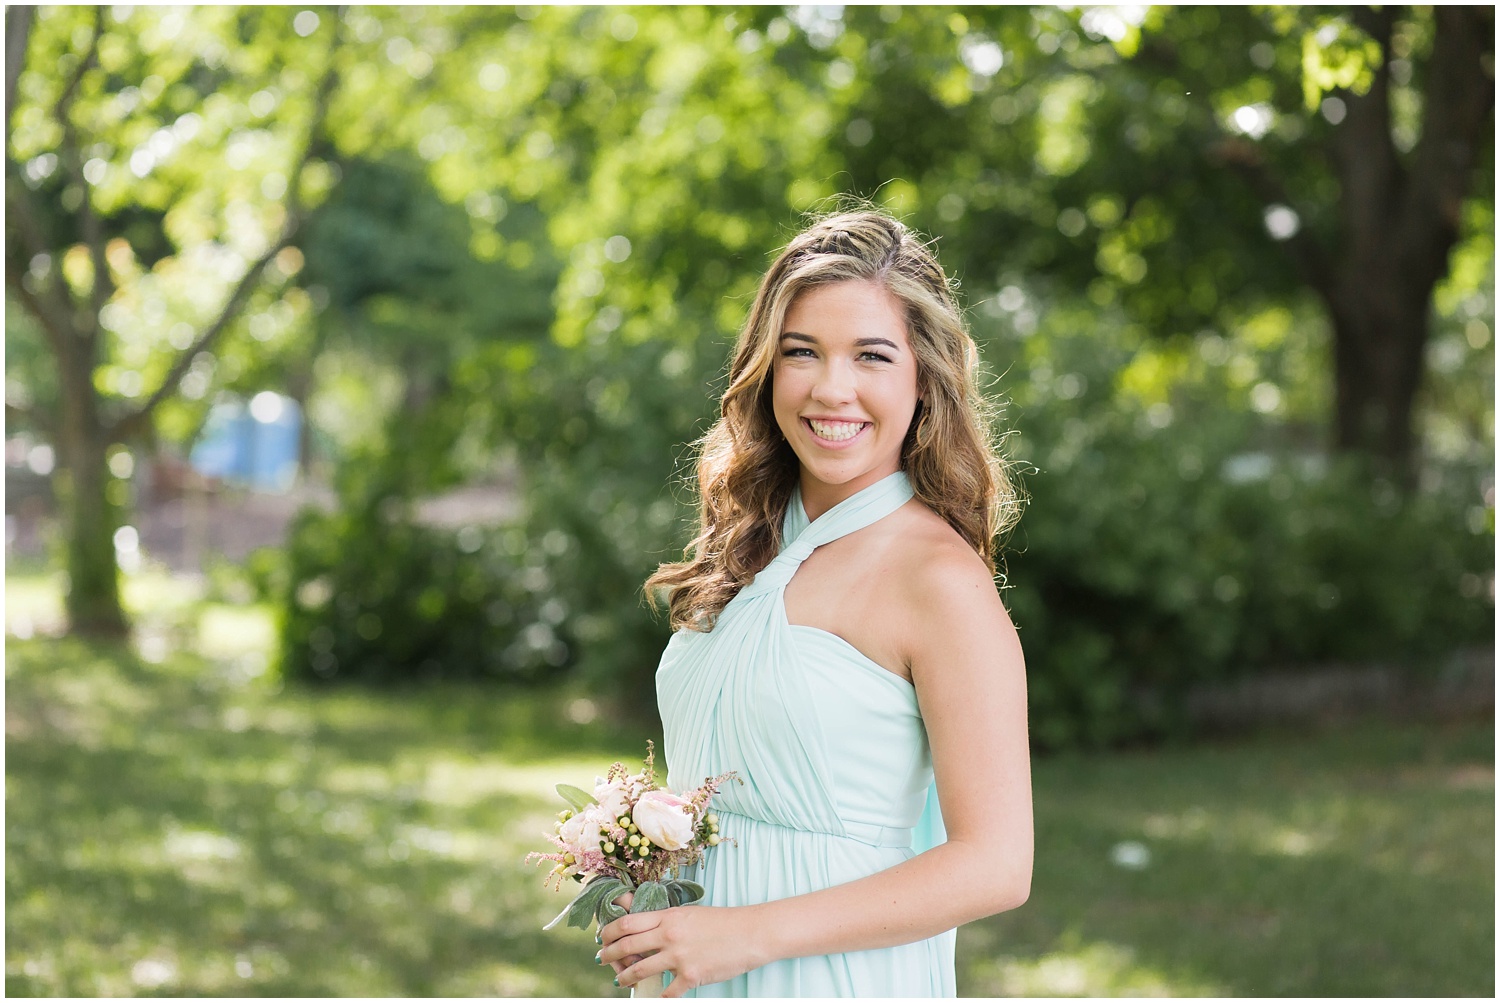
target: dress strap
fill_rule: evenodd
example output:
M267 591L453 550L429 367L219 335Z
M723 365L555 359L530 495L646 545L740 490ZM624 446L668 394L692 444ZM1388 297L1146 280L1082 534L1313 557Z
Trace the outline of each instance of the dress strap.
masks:
M843 500L811 522L807 519L799 487L794 489L783 524L783 543L781 553L741 592L748 597L786 586L802 562L817 548L871 525L897 510L915 495L904 472L898 470Z

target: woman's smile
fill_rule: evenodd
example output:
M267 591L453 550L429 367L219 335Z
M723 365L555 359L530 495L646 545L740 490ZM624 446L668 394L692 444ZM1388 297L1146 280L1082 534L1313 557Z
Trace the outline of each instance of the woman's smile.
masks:
M804 416L803 420L814 433L815 438L834 448L843 448L849 444L865 430L871 426L871 422L834 419L820 419Z

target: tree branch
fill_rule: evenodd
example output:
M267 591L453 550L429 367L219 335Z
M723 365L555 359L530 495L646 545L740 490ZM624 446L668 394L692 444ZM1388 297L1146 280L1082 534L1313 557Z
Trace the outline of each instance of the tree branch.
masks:
M55 304L49 304L25 287L23 274L14 269L6 268L6 283L24 307L35 316L42 327L55 354L60 368L66 368L72 364L73 352L71 341L73 332L66 312L59 313Z
M73 102L84 77L97 61L98 45L103 32L103 6L95 8L94 30L87 50L54 105L53 113L55 118L66 126Z
M285 204L286 215L279 238L244 274L214 320L177 359L158 387L139 407L120 418L106 431L111 441L122 441L139 433L157 406L176 393L178 384L198 354L208 349L221 335L240 311L269 263L291 242L303 222L303 174L323 127L337 82L335 59L340 43L339 27L343 17L335 16L334 33L324 73L315 92L313 108L306 132L295 159Z
M1339 91L1347 106L1347 117L1334 131L1335 159L1342 189L1340 201L1344 234L1355 263L1381 251L1405 176L1391 133L1390 78L1391 43L1395 15L1392 8L1355 7L1351 19L1380 46L1382 60L1365 95Z
M1221 134L1222 138L1210 147L1209 157L1236 171L1256 198L1265 206L1282 205L1294 208L1294 201L1276 173L1270 168L1257 145L1251 139ZM1332 294L1335 279L1333 269L1326 250L1306 226L1300 228L1284 242L1286 250L1314 290L1326 297Z
M6 267L6 277L23 302L49 332L56 335L54 350L60 353L59 361L64 363L71 359L76 339L72 316L73 304L57 278L47 281L39 294L34 295L22 286L22 277L27 269L23 267ZM20 168L6 154L6 199L9 219L13 224L12 234L21 244L29 260L44 253L53 259L54 276L59 275L61 264L45 235L38 212L20 175Z
M10 129L17 98L18 80L24 66L35 9L28 5L8 5L5 11L5 54L6 66L5 89L5 118L7 135Z
M1295 204L1284 184L1255 141L1227 133L1212 114L1201 116L1210 135L1203 149L1205 157L1212 163L1231 168L1242 178L1255 197L1265 206L1280 204L1296 209ZM1331 294L1334 281L1334 269L1328 252L1308 228L1302 228L1284 243L1287 253L1315 291L1326 297ZM1181 75L1184 69L1178 48L1167 38L1147 34L1133 60L1149 64L1165 73Z
M75 184L79 185L83 195L79 207L80 229L92 261L94 274L90 294L93 322L88 330L81 332L90 343L89 349L91 357L99 336L98 316L112 295L115 288L106 257L101 223L93 207L89 184L83 174L81 146L76 128L71 119L71 109L86 71L97 64L99 43L104 31L104 7L95 7L93 32L87 52L56 103L54 112L64 134L64 150L67 155L62 158Z
M1495 94L1493 58L1493 7L1434 7L1436 29L1423 102L1424 117L1422 133L1413 154L1411 180L1400 206L1397 243L1425 256L1428 267L1436 266L1436 279L1446 267L1446 256L1459 235L1461 206L1472 182L1471 174L1486 123L1492 122Z

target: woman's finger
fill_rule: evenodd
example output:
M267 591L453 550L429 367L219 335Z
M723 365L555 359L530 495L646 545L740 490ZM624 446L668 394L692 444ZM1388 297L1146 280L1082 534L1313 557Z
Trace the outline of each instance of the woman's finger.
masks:
M626 967L617 979L621 987L630 987L649 977L662 974L671 967L662 953L658 952L646 957L634 964ZM690 987L684 984L680 989L678 994ZM679 980L674 979L674 984Z
M637 960L643 959L655 953L662 945L653 935L654 929L640 933L623 936L616 939L602 948L600 954L601 961L611 964L620 963L628 966L633 958Z

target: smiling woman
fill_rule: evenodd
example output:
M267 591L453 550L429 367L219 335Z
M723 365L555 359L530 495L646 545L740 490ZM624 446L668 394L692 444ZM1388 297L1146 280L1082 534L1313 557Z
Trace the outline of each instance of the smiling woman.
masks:
M765 276L734 355L720 420L703 440L700 462L701 530L684 562L663 566L647 585L668 592L674 634L657 671L671 788L732 770L744 778L715 799L722 834L735 844L682 875L707 887L704 905L630 914L604 927L600 956L627 986L670 972L666 996L953 996L955 926L1020 905L1030 892L1032 833L1024 664L1014 629L993 585L993 540L1016 519L1016 496L995 456L975 380L977 356L947 279L926 245L898 221L866 210L825 218L794 239Z

